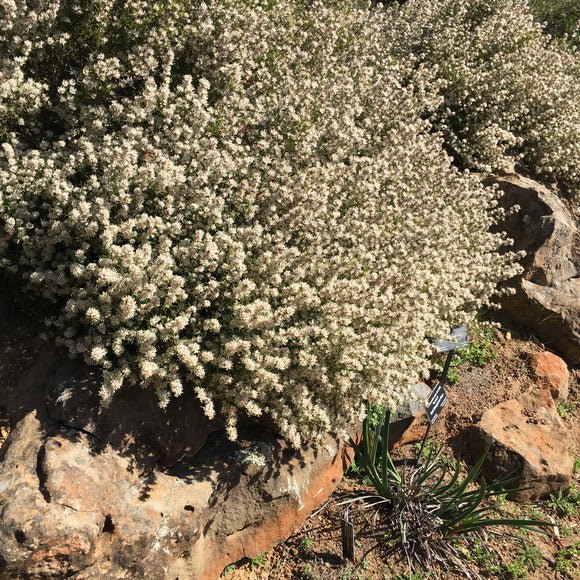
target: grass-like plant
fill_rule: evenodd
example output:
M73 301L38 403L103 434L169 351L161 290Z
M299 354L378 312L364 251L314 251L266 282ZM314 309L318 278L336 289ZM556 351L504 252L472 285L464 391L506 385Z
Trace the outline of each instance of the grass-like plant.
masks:
M436 578L435 563L439 561L447 565L450 561L467 576L477 575L460 545L473 539L482 540L478 533L484 528L502 526L545 533L549 522L533 519L518 519L503 517L500 504L489 500L503 495L516 478L510 476L487 483L480 473L486 454L484 453L464 477L461 473L463 467L458 459L452 467L441 459L441 450L429 452L415 463L396 465L388 450L390 412L385 409L373 430L368 419L363 424L362 439L359 444L351 440L359 468L370 481L376 493L347 500L348 504L363 500L357 510L372 510L374 514L371 536L377 540L373 548L386 547L388 541L394 541L394 549L401 549L411 573L422 570L430 570Z

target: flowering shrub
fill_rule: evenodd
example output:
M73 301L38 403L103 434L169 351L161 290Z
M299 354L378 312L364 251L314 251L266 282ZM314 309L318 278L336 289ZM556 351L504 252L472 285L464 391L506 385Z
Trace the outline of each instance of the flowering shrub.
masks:
M69 352L103 368L102 398L109 401L122 385L136 383L156 390L162 407L186 388L193 390L210 418L219 410L225 417L230 437L235 437L238 416L267 414L294 445L329 428L342 433L364 410L362 401L396 403L404 387L429 367L430 343L452 325L463 323L493 294L498 281L515 273L510 252L497 253L506 240L489 230L499 216L495 193L470 175L456 170L420 114L433 95L414 96L403 84L406 66L391 56L388 14L350 1L322 2L239 0L130 0L2 0L0 18L1 69L0 266L19 283L55 307L48 324Z
M438 93L443 99L431 111L432 122L444 133L447 146L454 156L466 166L489 171L505 166L506 153L521 159L538 172L553 174L577 191L580 186L580 55L562 42L551 41L534 20L526 0L409 0L400 6L396 3L391 6L393 26L390 32L397 55L411 63L410 79L420 86L438 87Z
M562 37L567 34L568 41L580 49L580 4L575 0L530 0L530 9L538 21L542 23L546 22L546 28L549 33L555 36Z

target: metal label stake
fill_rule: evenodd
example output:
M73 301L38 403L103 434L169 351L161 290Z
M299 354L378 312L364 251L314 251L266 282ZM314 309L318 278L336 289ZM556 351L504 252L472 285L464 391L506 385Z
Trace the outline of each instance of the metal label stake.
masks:
M429 422L416 462L417 467L421 458L431 427L440 415L448 399L444 389L444 385L447 377L451 362L456 350L466 347L469 343L466 326L462 326L451 331L449 340L442 341L434 343L439 353L448 352L447 358L445 362L441 378L432 391L429 397L425 408Z
M349 559L354 562L355 560L355 544L354 525L349 520L349 511L348 508L344 512L341 524L342 541L343 559Z

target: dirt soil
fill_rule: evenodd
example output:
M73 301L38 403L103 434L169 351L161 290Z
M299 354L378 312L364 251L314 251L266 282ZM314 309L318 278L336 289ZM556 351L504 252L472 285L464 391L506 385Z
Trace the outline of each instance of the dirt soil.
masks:
M432 570L411 574L399 548L388 551L389 537L381 542L367 537L373 528L372 511L355 520L355 562L343 558L341 527L345 506L339 504L352 497L368 494L372 489L364 485L360 474L347 472L330 499L311 515L295 533L270 551L251 560L243 560L226 568L221 576L229 580L277 580L302 579L337 580L350 579L365 580L410 578L416 580L427 578L455 579L468 577L449 562L434 566ZM580 577L580 492L576 501L562 502L559 510L550 497L534 505L523 505L507 500L502 507L506 515L546 520L553 524L549 529L552 535L518 531L511 528L491 528L482 534L481 542L458 542L466 560L474 570L470 577L496 578L565 579ZM550 350L549 345L518 327L505 323L497 328L490 349L497 356L482 367L466 362L456 369L460 381L445 386L449 400L442 414L431 430L429 444L443 446L443 455L464 460L466 471L473 463L466 436L466 429L487 409L507 400L516 398L534 386L534 377L529 365L531 353ZM559 410L568 432L570 452L576 458L580 458L580 371L572 369L569 399ZM393 452L394 461L415 460L418 444L410 443ZM580 459L576 459L572 490L580 488ZM434 374L432 385L438 380Z

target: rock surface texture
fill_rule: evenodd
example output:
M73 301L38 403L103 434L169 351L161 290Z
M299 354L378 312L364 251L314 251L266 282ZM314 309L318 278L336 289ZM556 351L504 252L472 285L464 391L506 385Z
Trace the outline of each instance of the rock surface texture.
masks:
M483 468L483 472L488 480L503 477L512 472L518 478L512 487L529 489L512 494L510 498L520 501L534 501L557 492L561 488L567 489L570 485L574 460L569 451L566 430L557 412L555 404L549 389L540 387L528 393L519 400L513 399L502 403L484 412L479 422L471 428L472 451L476 460L488 448L488 453Z
M559 402L567 400L569 394L570 374L567 365L561 358L550 352L543 352L539 353L534 353L531 358L531 366L532 370L535 374L538 383L549 390L555 402Z
M207 421L191 397L183 396L162 414L150 392L139 389L122 393L110 408L100 408L95 392L98 373L87 366L61 358L56 350L18 331L18 321L5 305L0 304L0 347L8 363L16 340L21 342L20 353L29 353L18 373L10 363L0 370L1 407L11 418L11 431L0 452L0 578L8 580L20 577L95 579L143 578L208 580L218 578L225 565L245 557L255 557L286 537L331 493L349 461L343 445L329 437L326 447L307 446L296 452L267 429L249 425L241 429L237 443L227 442L220 425Z
M509 217L504 227L515 241L514 250L525 250L527 255L522 263L525 269L523 276L515 282L516 295L506 297L502 302L502 308L510 314L514 321L533 330L548 338L552 347L562 354L568 364L574 366L580 364L580 234L576 221L562 200L545 186L530 178L515 173L495 177L490 181L497 184L504 193L502 203L507 209L517 205L522 209Z
M423 383L417 383L409 387L409 397L396 411L393 415L391 420L389 432L389 450L393 450L406 444L423 440L429 422L425 408L426 402L431 392L431 388Z

